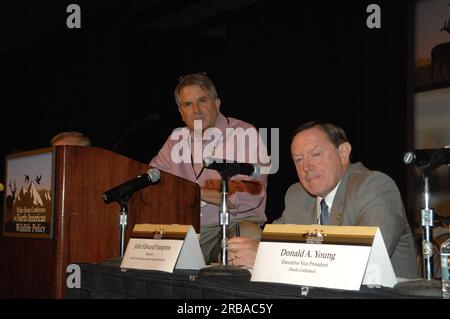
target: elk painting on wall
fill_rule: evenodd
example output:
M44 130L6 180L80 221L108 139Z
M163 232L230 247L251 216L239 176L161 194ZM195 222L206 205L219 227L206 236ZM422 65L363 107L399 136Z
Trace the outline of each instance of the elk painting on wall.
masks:
M417 0L415 8L415 38L415 92L420 91L436 89L450 86L450 0Z
M450 0L416 0L415 5L415 24L414 28L415 50L414 112L414 149L424 149L450 147ZM441 167L434 169L430 181L431 197L430 195L431 206L435 211L435 222L433 235L438 236L443 233L448 232L448 228L441 227L437 216L450 217L450 166L442 165ZM419 222L420 216L420 210L424 207L423 198L423 178L418 168L415 172L414 181L409 181L414 183L414 209Z

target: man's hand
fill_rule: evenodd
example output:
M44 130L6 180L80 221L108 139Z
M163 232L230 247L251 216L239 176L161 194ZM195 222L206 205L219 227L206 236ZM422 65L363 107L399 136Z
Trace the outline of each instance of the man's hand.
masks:
M220 206L222 202L222 195L219 191L215 189L201 188L201 200L205 202ZM227 201L227 208L232 209L236 208L232 202L228 198Z
M234 266L241 266L249 268L253 268L259 244L259 242L250 238L244 237L233 237L228 240L228 264Z
M210 180L212 179L206 181L205 185L201 189L201 200L219 206L221 205L222 198L222 194L220 192L220 180ZM236 192L245 192L254 195L256 195L260 193L262 189L262 184L258 181L246 181L234 180L229 182L229 195L230 195ZM229 209L234 209L236 208L228 198L227 204Z
M262 190L262 186L260 181L256 180L229 180L229 194L232 194L236 192L245 192L250 194L255 195L259 194ZM220 190L221 180L219 179L210 179L205 182L203 188L208 189L219 191Z

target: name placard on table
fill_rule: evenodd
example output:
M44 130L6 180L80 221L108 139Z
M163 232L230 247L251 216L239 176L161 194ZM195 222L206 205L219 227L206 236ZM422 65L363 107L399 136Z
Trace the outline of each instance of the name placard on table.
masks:
M361 284L377 286L393 287L397 282L379 227L343 226L304 225L287 225L267 224L264 230L262 240L259 246L251 278L252 281L259 281L283 283L348 290L359 290Z
M151 270L157 270L171 272L175 269L189 269L196 270L205 267L205 262L198 240L196 233L191 225L175 225L153 224L136 224L133 230L132 238L130 238L124 257L121 264L121 268L125 268Z

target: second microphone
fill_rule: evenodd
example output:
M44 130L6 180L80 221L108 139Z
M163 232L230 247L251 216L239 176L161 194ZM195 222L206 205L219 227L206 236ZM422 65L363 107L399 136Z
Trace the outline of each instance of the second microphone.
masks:
M151 168L146 173L139 176L131 180L121 184L103 193L103 199L106 204L110 203L119 199L123 199L144 188L152 184L157 183L160 179L160 171L155 168Z
M256 178L260 176L260 168L258 164L243 163L227 161L226 160L211 158L213 157L207 157L203 162L205 168L215 170L219 172L219 174L224 175L227 177L231 177L239 174L246 175L251 177Z

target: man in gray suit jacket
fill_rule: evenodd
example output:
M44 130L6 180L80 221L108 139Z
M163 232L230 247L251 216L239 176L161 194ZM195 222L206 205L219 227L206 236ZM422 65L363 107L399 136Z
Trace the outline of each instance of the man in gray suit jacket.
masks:
M415 248L413 239L399 191L392 179L383 173L369 170L360 163L350 164L350 158L351 146L347 139L345 132L339 127L331 123L314 121L302 125L294 132L291 147L291 152L300 182L293 185L288 189L285 198L285 209L281 217L273 222L280 224L313 224L317 223L333 225L352 226L379 226L396 275L396 277L417 278L418 274ZM254 262L258 246L258 242L242 237L229 239L229 261L231 265L251 267Z

